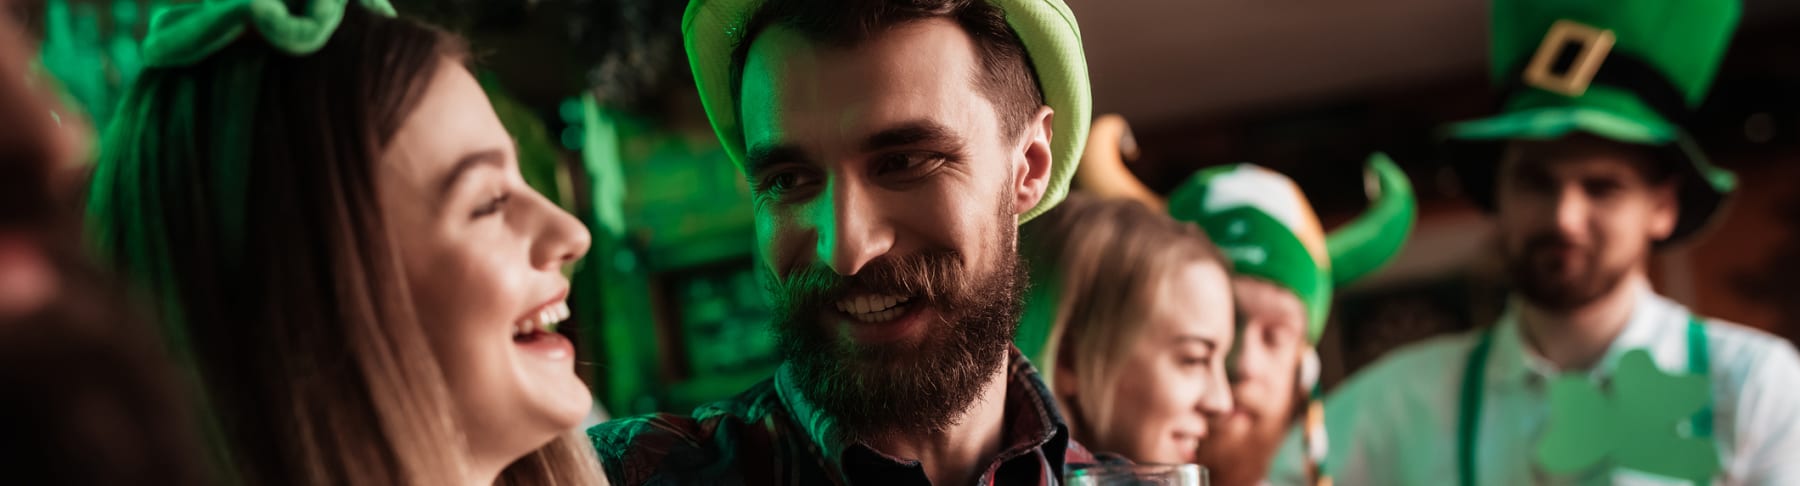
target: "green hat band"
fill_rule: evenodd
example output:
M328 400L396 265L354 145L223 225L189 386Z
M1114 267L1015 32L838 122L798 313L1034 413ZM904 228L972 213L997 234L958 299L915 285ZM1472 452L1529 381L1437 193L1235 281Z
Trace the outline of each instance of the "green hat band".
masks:
M1022 224L1061 202L1066 195L1080 157L1091 119L1091 93L1079 27L1071 10L1062 0L987 0L1004 11L1007 22L1023 44L1047 104L1054 110L1051 143L1052 164L1049 183L1041 200L1019 217ZM702 103L715 132L733 163L742 171L746 149L741 121L738 117L737 87L731 85L730 66L732 51L744 39L747 22L768 0L691 0L684 15L682 27L686 48Z
M1679 128L1643 102L1632 92L1608 86L1592 86L1581 98L1570 99L1559 94L1538 90L1521 90L1506 100L1503 115L1449 125L1448 129L1451 137L1464 140L1553 140L1575 132L1585 133L1620 142L1648 145L1661 145L1673 141L1679 134Z
M323 47L341 21L349 0L316 0L311 2L302 15L293 15L281 0L222 0L169 7L157 13L153 19L143 46L143 58L147 67L181 66L196 63L236 41L248 28L252 28L273 47L292 55L308 55ZM366 9L392 18L396 13L387 0L359 0Z

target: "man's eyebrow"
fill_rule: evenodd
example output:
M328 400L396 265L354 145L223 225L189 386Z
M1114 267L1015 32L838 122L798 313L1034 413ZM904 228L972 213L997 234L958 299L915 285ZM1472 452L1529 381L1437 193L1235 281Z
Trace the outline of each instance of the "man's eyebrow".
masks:
M781 162L806 160L806 154L797 146L790 144L770 144L753 146L747 152L745 159L745 174L753 176L769 168L769 166Z
M948 145L961 145L961 138L946 126L931 120L917 120L902 123L869 135L864 141L861 148L865 152L869 152L930 142Z
M868 135L864 140L860 148L864 153L925 143L960 146L962 139L945 125L931 120L916 120L901 123ZM805 161L809 159L805 152L796 145L787 143L755 144L746 151L744 167L746 175L755 175L772 165L783 162Z

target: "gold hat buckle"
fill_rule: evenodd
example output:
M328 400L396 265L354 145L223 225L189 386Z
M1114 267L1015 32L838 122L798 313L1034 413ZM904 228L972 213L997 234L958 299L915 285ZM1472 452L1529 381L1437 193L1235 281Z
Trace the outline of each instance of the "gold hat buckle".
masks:
M1523 75L1524 81L1530 86L1571 97L1579 97L1585 93L1616 41L1613 31L1597 28L1564 18L1555 22L1547 33ZM1564 66L1557 66L1559 60L1565 57L1567 49L1577 49L1571 62Z

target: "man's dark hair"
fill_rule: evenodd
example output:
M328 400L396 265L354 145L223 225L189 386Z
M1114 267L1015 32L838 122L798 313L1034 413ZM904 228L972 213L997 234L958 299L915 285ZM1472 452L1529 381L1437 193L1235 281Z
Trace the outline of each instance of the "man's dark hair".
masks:
M754 14L745 26L745 36L733 49L730 66L731 90L741 94L743 74L748 52L757 35L770 26L781 26L793 29L810 40L837 47L851 47L899 26L927 19L944 18L957 24L973 39L980 71L972 82L995 107L1002 131L1008 137L1017 136L1039 108L1045 104L1041 89L1022 42L1005 21L1005 11L985 0L770 0Z

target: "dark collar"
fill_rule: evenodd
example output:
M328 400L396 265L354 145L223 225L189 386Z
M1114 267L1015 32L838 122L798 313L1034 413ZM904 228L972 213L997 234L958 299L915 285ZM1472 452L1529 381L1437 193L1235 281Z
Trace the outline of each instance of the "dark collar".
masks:
M1060 474L1063 464L1064 452L1069 446L1068 428L1054 404L1053 397L1037 371L1015 346L1009 346L1007 387L1005 393L1003 439L1001 451L991 462L987 470L993 470L999 465L1041 449L1052 474ZM810 439L815 452L832 475L843 480L874 474L915 474L922 479L924 474L917 461L898 458L882 453L863 443L847 441L836 429L836 421L805 398L797 386L789 364L785 363L775 373L775 391L795 422Z

